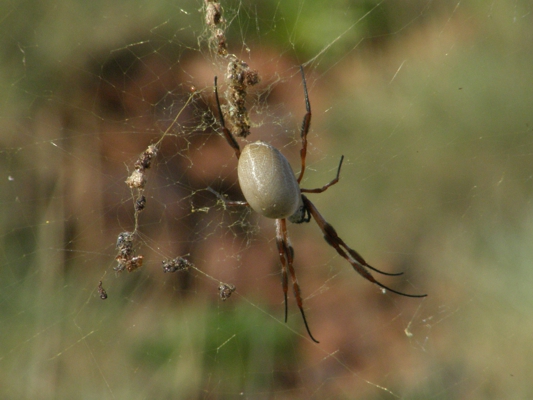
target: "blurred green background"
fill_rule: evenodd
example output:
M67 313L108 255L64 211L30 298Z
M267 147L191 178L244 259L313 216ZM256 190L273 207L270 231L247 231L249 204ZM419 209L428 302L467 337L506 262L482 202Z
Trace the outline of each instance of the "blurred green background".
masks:
M304 64L313 112L305 187L319 187L332 178L341 153L346 157L339 183L323 194L309 196L346 242L382 271L406 271L401 278L378 277L382 282L406 293L429 293L423 301L383 293L359 277L323 240L315 223L289 227L308 321L319 346L309 341L291 292L288 324L283 323L283 301L272 223L240 210L226 210L204 190L208 185L238 199L233 151L214 132L212 76L224 74L224 63L210 52L202 1L3 2L0 24L0 191L3 211L0 215L0 393L2 398L175 398L518 399L533 398L533 289L532 137L533 81L533 7L528 1L435 1L223 2L229 48L258 70L263 82L249 94L253 136L276 144L298 166L298 127L305 111L298 65ZM133 206L134 195L124 183L139 154L171 127L147 179L147 210L140 214L138 251L145 256L145 266L134 272L115 275L116 238L120 232L134 229ZM162 274L161 259L187 254L197 266L187 274ZM224 303L217 297L218 282L235 283L238 291ZM101 279L110 298L102 302L96 287ZM197 89L195 100L185 107L193 86Z

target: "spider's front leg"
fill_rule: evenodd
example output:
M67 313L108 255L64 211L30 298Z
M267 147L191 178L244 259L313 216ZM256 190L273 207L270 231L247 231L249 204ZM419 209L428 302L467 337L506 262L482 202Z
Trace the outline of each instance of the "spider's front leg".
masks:
M287 269L288 269L292 280L294 294L304 322L308 334L315 343L319 343L313 336L310 331L303 308L303 302L301 297L300 288L297 280L295 271L293 266L294 252L289 240L286 223L286 219L276 219L276 241L282 267L282 281L285 305L285 322L287 322L288 307L287 303L288 279Z
M300 66L300 69L304 91L304 96L306 111L301 125L300 134L302 142L302 146L300 152L301 164L301 168L300 173L297 179L298 184L300 184L302 180L305 171L306 165L307 143L307 137L310 127L311 119L312 115L311 110L307 87L303 66Z
M221 107L218 93L217 76L215 76L214 81L214 88L217 107L218 112L219 116L219 122L223 132L224 136L228 143L234 150L237 158L239 159L241 153L239 144L226 126L225 123Z

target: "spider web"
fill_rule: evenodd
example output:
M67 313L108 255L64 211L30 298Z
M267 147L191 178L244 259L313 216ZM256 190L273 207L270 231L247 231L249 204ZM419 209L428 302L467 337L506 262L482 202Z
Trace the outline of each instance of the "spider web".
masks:
M531 94L533 90L531 5L525 1L416 1L401 5L388 1L364 2L222 2L222 20L216 24L203 1L153 1L8 3L1 23L2 85L0 176L3 212L1 222L0 392L3 398L359 398L490 399L531 397L530 344L533 276L531 272L533 222L531 198L532 172ZM308 196L346 242L380 270L406 273L399 277L374 276L391 288L408 293L428 293L427 299L411 299L384 292L360 277L323 239L317 224L288 225L306 314L317 345L308 338L291 290L286 324L273 222L244 208L225 206L213 192L241 201L234 152L220 134L212 84L218 75L224 114L232 126L231 82L226 74L229 61L246 63L261 79L244 90L251 134L240 145L262 139L280 149L297 171L300 146L299 129L305 110L299 66L304 66L313 113L303 188L319 187L333 179L341 155L346 156L339 183L322 194ZM188 264L188 270L164 273L172 260ZM124 183L135 172L143 184Z

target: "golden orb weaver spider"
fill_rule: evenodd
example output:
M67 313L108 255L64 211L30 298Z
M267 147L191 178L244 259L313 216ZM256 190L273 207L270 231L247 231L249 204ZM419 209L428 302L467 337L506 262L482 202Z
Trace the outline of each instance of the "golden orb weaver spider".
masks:
M286 220L295 223L309 222L313 218L323 233L325 241L350 263L357 273L367 280L383 288L401 296L417 298L426 297L426 294L420 295L408 294L394 290L377 281L367 269L389 276L398 276L404 273L387 273L370 266L358 252L350 248L338 235L334 228L322 216L314 205L303 193L321 193L339 181L340 172L344 157L341 157L335 178L321 188L309 189L301 188L300 183L304 175L306 165L307 141L311 118L311 109L303 67L299 66L303 83L306 112L300 130L302 145L300 152L301 169L297 179L285 155L269 144L259 141L248 144L241 150L237 141L225 124L218 93L217 76L214 80L215 95L220 126L225 139L233 149L238 160L238 181L246 201L228 201L211 188L207 188L226 204L249 206L256 212L268 218L276 220L276 241L282 268L282 281L285 309L285 322L287 322L288 308L287 300L288 286L288 273L291 277L294 294L308 334L314 342L319 343L312 335L304 313L302 297L293 264L294 252L289 239Z

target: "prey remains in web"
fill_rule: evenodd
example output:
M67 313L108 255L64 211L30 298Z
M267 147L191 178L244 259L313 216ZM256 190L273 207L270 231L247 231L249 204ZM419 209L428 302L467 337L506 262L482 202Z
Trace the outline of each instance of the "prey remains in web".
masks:
M287 227L287 220L297 224L310 222L313 218L324 235L325 241L350 263L357 273L367 280L393 293L406 297L421 298L427 294L418 295L403 293L390 288L376 280L368 270L389 276L398 276L404 273L387 273L370 266L360 254L348 246L338 235L332 225L328 223L304 193L322 193L339 181L340 172L344 157L341 157L335 178L320 188L308 189L300 187L306 166L307 140L312 114L303 67L300 67L304 91L306 111L300 130L302 145L300 152L301 168L297 179L285 155L271 145L261 141L247 144L242 150L234 136L226 126L218 94L217 77L215 77L214 84L215 95L220 126L223 135L228 143L233 149L238 160L238 178L240 187L246 201L229 201L212 189L207 188L227 205L249 206L256 212L268 218L275 219L276 229L276 241L282 268L282 281L285 309L285 323L288 315L287 295L288 291L288 275L290 274L294 294L308 334L314 342L319 343L311 333L304 311L302 298L294 267L294 250L290 243Z

